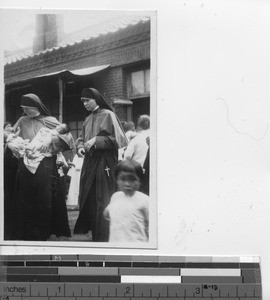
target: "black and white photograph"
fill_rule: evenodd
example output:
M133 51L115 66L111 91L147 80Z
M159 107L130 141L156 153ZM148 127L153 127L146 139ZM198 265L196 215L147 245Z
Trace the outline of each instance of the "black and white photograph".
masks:
M0 9L1 33L0 38L3 50L3 98L2 104L3 152L3 179L2 212L3 219L2 245L25 245L139 248L155 248L157 241L156 206L156 19L156 11L100 10L64 10Z
M2 267L2 296L26 299L38 297L36 286L41 286L42 297L100 297L114 299L121 297L137 298L188 299L262 299L270 299L270 244L268 240L270 221L270 0L151 0L137 1L79 0L75 1L31 0L0 0L0 88L2 139L0 170L2 174L0 193L0 256ZM117 260L130 281L121 281L119 294L114 282L105 281L106 289L100 288L101 294L89 294L87 278L82 283L88 294L77 288L77 283L67 281L62 268L53 283L53 273L42 275L51 285L50 294L32 273L41 270L32 266L41 260L41 267L67 266L70 277L85 274L97 265L103 268L108 281ZM122 273L116 268L117 280L122 280ZM173 288L167 285L169 280L173 281ZM61 287L68 287L66 295ZM20 276L26 270L26 277Z

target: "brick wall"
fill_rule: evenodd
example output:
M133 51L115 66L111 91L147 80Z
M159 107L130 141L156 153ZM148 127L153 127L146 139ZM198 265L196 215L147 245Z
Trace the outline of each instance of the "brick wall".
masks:
M110 64L112 68L131 64L150 59L150 41L143 41L134 45L128 45L118 48L113 49L100 53L96 53L92 55L79 57L75 55L71 58L66 56L65 51L62 51L61 55L53 60L45 57L37 57L34 59L35 63L35 69L32 70L26 61L19 62L14 65L10 65L5 66L5 83L9 84L13 82L30 79L36 76L60 71L66 69L73 70L95 66Z
M116 42L113 33L103 46L99 44L96 48L88 41L77 46L64 48L28 59L16 62L18 63L5 66L5 81L7 89L20 87L21 82L10 84L13 82L25 80L33 85L33 92L44 95L48 106L55 116L58 106L59 94L56 88L54 88L55 93L51 96L49 92L50 88L43 89L39 86L44 79L37 79L32 82L33 77L54 72L58 72L65 69L73 70L83 68L101 65L110 64L110 68L90 76L85 76L78 79L83 82L82 87L93 87L100 91L111 104L114 99L127 99L127 75L132 66L140 64L150 65L150 34L148 26L140 24L141 35L137 33L133 36L128 36L121 40ZM117 105L115 109L121 121L127 120L127 107ZM48 79L54 86L58 84L58 77ZM77 109L77 105L74 105L75 109L71 109L71 115ZM83 114L80 107L81 110L77 112L79 116ZM79 94L74 98L79 99Z
M122 98L124 93L124 89L125 89L123 81L123 74L122 69L121 67L118 67L114 68L108 69L104 75L96 75L94 78L93 82L95 86L104 96L104 97L112 103L114 98Z
M18 61L15 63L5 66L5 83L8 84L18 81L25 80L44 74L58 71L62 69L69 69L71 70L106 64L109 64L113 67L150 59L150 28L149 23L135 25L132 31L127 29L126 30L130 34L125 34L125 29L115 33L111 33L97 38L82 42L73 46L63 47L57 50L44 53ZM52 30L59 30L61 33L61 27L59 23L59 26L54 25Z
M126 121L127 119L127 107L122 105L117 105L114 107L115 111L115 112L119 118L122 123Z

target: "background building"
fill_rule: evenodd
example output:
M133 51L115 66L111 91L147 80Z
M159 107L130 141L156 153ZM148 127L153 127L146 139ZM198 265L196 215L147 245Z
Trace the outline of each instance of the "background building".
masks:
M5 88L5 120L14 123L21 115L20 100L22 95L28 93L35 93L41 98L52 114L61 121L69 124L73 135L76 140L87 112L80 101L80 95L83 87L93 87L100 91L113 106L121 121L127 121L131 120L136 123L138 116L142 114L150 114L150 51L151 23L150 16L134 15L125 15L68 35L64 33L63 15L47 14L40 14L36 16L35 35L31 47L14 51L5 52L4 80ZM78 22L75 17L74 22Z

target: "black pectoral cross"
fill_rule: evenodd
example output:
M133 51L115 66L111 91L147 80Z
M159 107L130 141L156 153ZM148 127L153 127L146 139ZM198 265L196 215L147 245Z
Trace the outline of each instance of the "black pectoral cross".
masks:
M109 178L110 178L110 176L109 172L110 168L107 166L106 165L105 171L106 171Z

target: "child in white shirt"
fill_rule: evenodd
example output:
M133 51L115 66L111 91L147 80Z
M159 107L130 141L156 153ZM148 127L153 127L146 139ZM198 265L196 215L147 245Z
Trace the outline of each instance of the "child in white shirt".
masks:
M119 163L116 168L116 175L119 191L113 194L109 204L104 211L104 217L110 221L109 242L148 242L149 212L149 197L139 191L142 174L142 168L140 164L132 160L126 160Z

